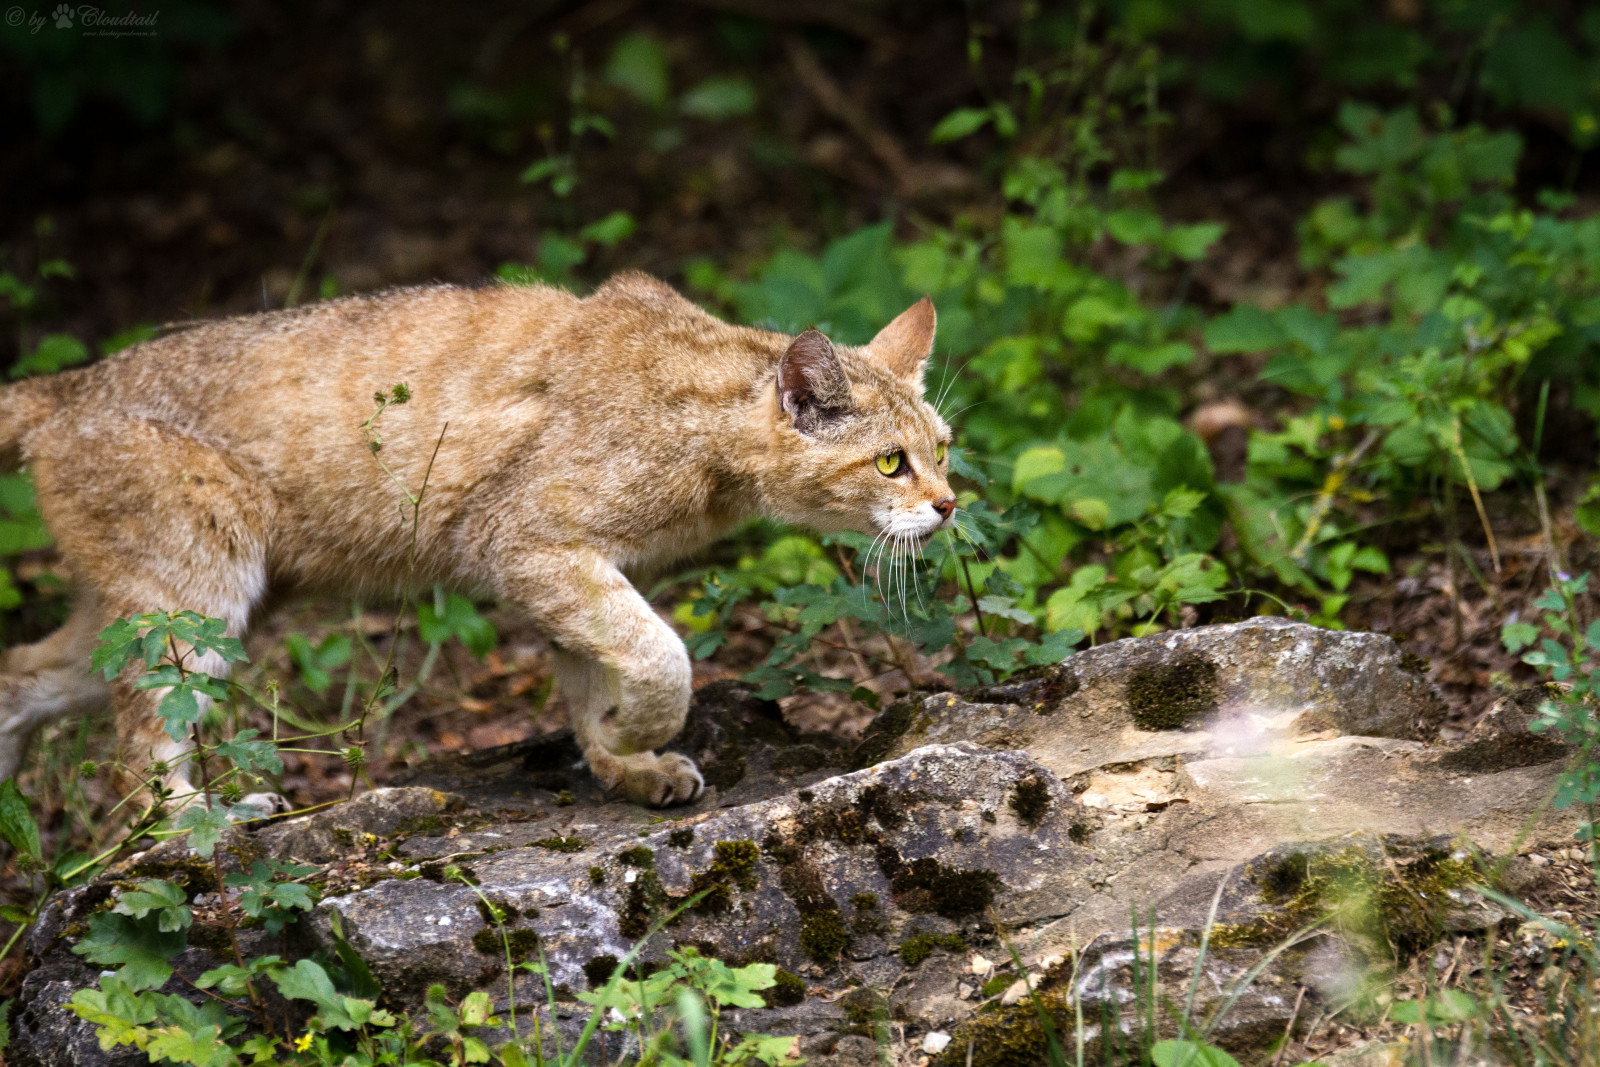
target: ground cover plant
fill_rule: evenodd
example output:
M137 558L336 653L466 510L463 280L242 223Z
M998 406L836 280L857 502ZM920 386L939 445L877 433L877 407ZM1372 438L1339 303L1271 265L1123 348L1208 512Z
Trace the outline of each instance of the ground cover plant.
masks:
M1600 18L1579 6L1472 3L1182 5L1162 2L934 12L937 81L955 86L871 111L839 89L859 34L892 33L889 4L803 26L727 14L702 38L678 15L551 28L537 75L497 73L488 45L437 100L486 187L529 208L521 246L483 239L466 258L476 277L588 287L619 266L646 265L730 319L859 343L920 294L940 310L930 394L955 428L959 526L920 553L852 534L820 538L759 523L648 590L686 635L700 678L740 676L816 724L852 731L917 685L991 685L1118 637L1265 613L1393 632L1470 708L1524 682L1553 682L1538 723L1579 752L1556 804L1596 804L1594 537L1600 536L1600 220L1594 175ZM267 629L230 684L188 673L178 644L222 639L176 604L111 634L103 666L139 654L167 686L170 729L196 737L211 803L139 806L111 791L107 752L83 725L57 729L33 772L0 786L0 835L9 843L0 922L0 1000L16 980L23 934L50 890L85 881L138 842L185 832L203 853L255 777L308 805L344 797L417 756L520 738L551 694L542 654L506 612L442 589L413 606L318 605ZM88 943L120 971L79 1006L110 1033L175 1062L343 1062L342 1057L517 1062L473 1029L493 1026L486 1001L433 998L426 1018L385 1014L352 962L242 958L193 1003L152 992L192 923L290 922L312 903L299 872L265 866L214 914L167 882L134 887ZM42 207L7 232L0 286L12 378L74 366L147 336L173 310L280 306L409 277L337 268L383 257L338 229L358 194L306 180L278 228L299 242L229 267L237 297L89 299L107 285L81 234ZM97 64L92 39L9 34L0 43L17 62L6 84L44 157L84 152L56 139L95 131L104 107L132 109L150 142L225 176L273 157L274 132L244 105L217 120L186 103L179 72L212 79L231 17L194 4L181 25L119 65ZM1594 1021L1554 995L1533 1018L1488 963L1475 990L1435 990L1420 971L1386 1023L1416 1029L1420 1063L1491 1046L1511 1063L1588 1062ZM595 1024L628 1026L664 1062L785 1062L788 1044L722 1040L717 1011L763 995L769 975L684 955L639 987L618 981ZM17 644L59 622L67 596L24 473L0 477L0 632ZM1275 244L1223 190L1248 172L1247 190L1285 186ZM1550 934L1568 947L1554 989L1577 988L1595 971L1583 914ZM296 1003L307 1020L294 1031L222 1010L218 997L252 1005L266 990ZM846 149L782 125L796 93L854 140ZM1128 1056L1163 1067L1224 1059L1150 1039ZM47 206L36 169L9 162L24 203ZM719 195L753 205L748 218L710 218ZM610 178L644 159L625 192ZM109 322L90 303L136 309ZM425 491L396 486L413 515ZM665 205L696 202L685 223Z

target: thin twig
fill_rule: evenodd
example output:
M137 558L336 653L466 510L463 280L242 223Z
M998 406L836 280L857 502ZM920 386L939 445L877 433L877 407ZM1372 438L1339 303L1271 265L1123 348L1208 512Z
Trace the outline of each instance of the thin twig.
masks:
M1376 430L1370 430L1356 448L1333 459L1306 524L1302 536L1289 557L1297 563L1303 563L1316 535L1334 503L1348 476L1350 470L1358 464L1364 454L1377 442L1379 435Z
M1485 534L1495 574L1499 575L1502 570L1498 546L1483 503L1480 492L1462 444L1460 418L1456 417L1452 423L1452 451L1462 467L1470 494Z

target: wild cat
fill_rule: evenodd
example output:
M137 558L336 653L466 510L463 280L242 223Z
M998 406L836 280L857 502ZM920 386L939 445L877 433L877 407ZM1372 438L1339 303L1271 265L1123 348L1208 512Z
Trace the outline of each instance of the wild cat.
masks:
M655 278L626 272L582 300L555 287L412 288L208 323L145 342L89 367L0 390L0 463L31 466L40 506L77 592L71 619L53 635L0 657L0 781L16 772L32 735L48 720L115 707L122 763L138 770L165 766L174 796L192 795L181 744L170 741L153 711L162 693L134 689L132 673L106 683L89 668L97 633L115 617L183 608L222 619L239 636L270 593L305 591L381 594L441 584L513 603L552 641L558 685L587 764L607 788L656 807L695 799L704 783L690 758L655 751L679 734L690 702L691 667L684 645L628 578L696 551L756 514L825 531L854 530L911 544L949 526L957 506L946 473L950 428L923 398L923 370L935 337L935 308L925 297L861 347L837 345L813 328L794 337L722 323ZM377 391L407 382L413 399L384 413L382 459L407 487L427 482L412 566L407 535L397 529L397 489L372 458L361 429Z

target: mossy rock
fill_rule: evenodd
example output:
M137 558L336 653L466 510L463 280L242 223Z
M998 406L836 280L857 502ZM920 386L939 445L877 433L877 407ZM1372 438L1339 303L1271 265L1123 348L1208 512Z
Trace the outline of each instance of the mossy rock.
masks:
M1213 661L1188 653L1170 662L1143 664L1132 669L1127 682L1127 703L1135 724L1147 731L1182 729L1215 713L1218 708L1217 668Z

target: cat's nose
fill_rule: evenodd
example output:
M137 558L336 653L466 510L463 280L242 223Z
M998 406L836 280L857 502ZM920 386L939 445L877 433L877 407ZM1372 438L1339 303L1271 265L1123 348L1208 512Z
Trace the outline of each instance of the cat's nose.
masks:
M938 512L942 519L947 521L958 505L956 499L952 496L932 503L932 507Z

